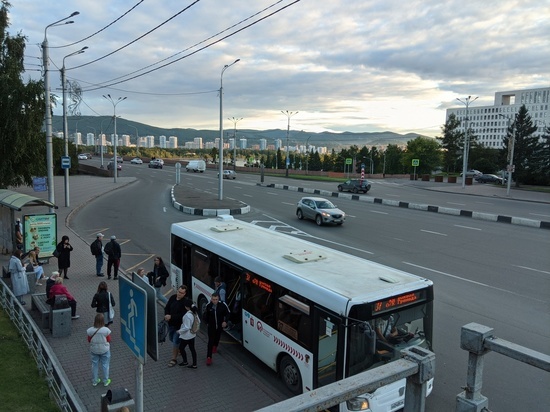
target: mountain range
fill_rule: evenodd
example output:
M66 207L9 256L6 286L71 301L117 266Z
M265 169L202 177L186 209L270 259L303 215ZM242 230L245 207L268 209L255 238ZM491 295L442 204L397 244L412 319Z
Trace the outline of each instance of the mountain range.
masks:
M414 139L420 135L414 133L400 134L388 131L382 132L343 132L339 133L327 132L315 133L289 130L289 144L308 145L319 147L325 147L329 149L339 149L355 145L360 148L364 146L385 146L389 144L405 146L408 141ZM167 137L174 136L178 137L178 147L183 147L184 143L192 141L197 137L202 137L203 143L213 141L219 137L219 130L211 130L184 128L165 128L157 127L122 118L117 118L117 132L119 136L125 134L131 136L130 141L136 143L136 129L140 137L153 135L157 145L159 136L163 135ZM88 133L98 134L103 133L109 135L114 133L113 116L68 116L68 125L69 137L78 131L84 136ZM284 146L286 142L286 130L277 129L263 130L237 129L237 139L246 138L249 146L259 143L259 139L265 138L269 144L273 144L274 139L281 139ZM54 133L64 130L62 116L53 116L52 123ZM232 138L234 132L231 127L224 131L224 138Z

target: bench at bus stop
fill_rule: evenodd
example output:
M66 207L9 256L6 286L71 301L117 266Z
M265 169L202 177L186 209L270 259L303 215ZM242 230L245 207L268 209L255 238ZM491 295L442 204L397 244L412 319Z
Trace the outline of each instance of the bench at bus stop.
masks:
M66 308L54 309L47 301L46 293L37 293L31 295L31 309L40 312L41 320L40 326L44 329L49 328L53 337L63 337L71 335L71 308L67 306Z

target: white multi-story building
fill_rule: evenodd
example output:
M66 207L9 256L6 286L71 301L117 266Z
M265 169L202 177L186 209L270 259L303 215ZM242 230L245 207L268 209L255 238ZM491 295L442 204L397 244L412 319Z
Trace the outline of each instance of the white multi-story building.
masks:
M178 144L177 137L175 136L170 136L169 139L169 148L173 149L177 149L178 148Z
M155 137L153 136L146 136L146 142L145 147L151 148L155 147Z
M260 150L266 150L267 146L267 140L264 138L262 138L259 140Z
M127 146L127 147L131 146L130 141L130 135L124 134L121 137L120 142L120 146Z
M166 136L162 135L160 135L159 138L159 147L162 148L167 148L166 142L167 142Z
M525 105L534 124L538 128L537 135L542 136L544 128L550 125L550 113L549 109L550 87L544 88L496 92L493 106L478 106L472 101L468 108L464 107L446 109L446 120L452 113L462 122L458 130L463 131L468 127L471 134L477 137L479 143L487 147L499 149L503 147L503 140L507 134L508 121L513 122L515 115L521 106Z
M239 148L242 149L246 149L247 147L247 139L243 138L239 139Z
M195 148L201 149L203 148L203 144L202 137L195 137L194 140Z
M86 136L86 145L89 146L94 146L95 142L95 135L92 133L87 133Z

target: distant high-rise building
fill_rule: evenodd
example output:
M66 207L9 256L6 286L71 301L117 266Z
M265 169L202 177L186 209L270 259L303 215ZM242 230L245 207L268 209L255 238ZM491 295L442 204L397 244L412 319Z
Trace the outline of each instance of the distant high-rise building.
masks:
M196 144L195 148L202 149L203 147L203 142L202 137L195 137L194 140L195 146Z
M546 88L530 89L511 91L501 91L495 93L494 105L488 106L478 106L473 102L468 108L468 114L466 114L466 107L451 108L446 110L446 119L448 120L450 115L454 114L461 123L458 130L464 132L469 127L471 135L478 137L478 143L490 148L499 149L503 147L503 141L507 134L508 121L513 122L516 114L521 106L525 105L533 122L538 128L537 134L541 137L545 128L550 122L549 113L550 87Z
M229 144L229 149L233 150L235 147L235 139L233 138L231 138L228 140Z
M122 135L120 139L120 145L123 146L129 147L130 145L130 136L128 135Z
M266 150L267 146L267 140L265 138L261 138L259 141L260 150Z
M86 136L86 145L89 146L94 146L95 144L95 135L92 133L87 133Z
M175 136L170 136L169 139L169 148L174 149L178 148L178 144L177 137Z
M240 149L246 149L247 147L247 139L243 138L239 139L239 145Z
M151 148L155 147L155 137L153 136L146 136L146 143L145 147Z
M162 148L166 148L166 136L162 135L160 136L159 137L159 147Z

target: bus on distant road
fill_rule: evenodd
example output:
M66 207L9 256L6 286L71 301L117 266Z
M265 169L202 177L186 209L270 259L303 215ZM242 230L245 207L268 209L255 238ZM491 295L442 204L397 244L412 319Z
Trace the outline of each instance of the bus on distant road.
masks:
M171 224L171 280L174 287L185 283L202 314L214 290L214 279L219 276L226 285L226 302L231 311L231 323L226 332L281 376L286 386L295 394L306 392L400 358L400 350L417 345L431 350L433 331L433 284L430 280L297 238L225 216L216 218ZM406 383L404 379L341 404L340 411L394 411L403 408ZM427 393L431 392L434 382L430 380Z

